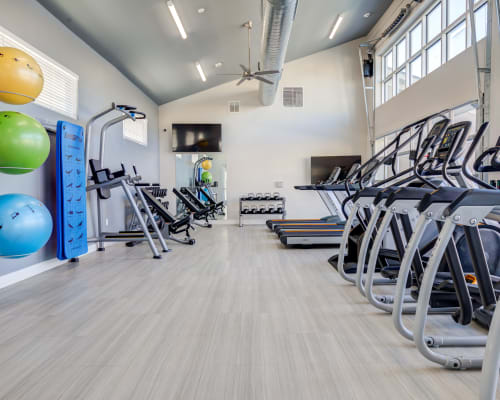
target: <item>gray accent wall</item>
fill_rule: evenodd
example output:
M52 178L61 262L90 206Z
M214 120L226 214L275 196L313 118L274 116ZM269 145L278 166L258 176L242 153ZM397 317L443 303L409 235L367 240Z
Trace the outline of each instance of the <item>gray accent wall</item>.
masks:
M144 147L122 138L121 124L110 130L107 143L107 168L118 169L122 161L130 170L133 163L137 166L140 173L148 182L159 181L158 120L158 105L131 82L126 77L67 28L35 0L0 0L0 25L74 72L79 75L79 108L77 121L72 121L68 118L36 105L16 106L0 103L0 111L11 110L20 111L38 119L43 123L55 124L57 120L65 120L82 125L94 114L108 106L113 102L134 105L147 114L148 120L148 146ZM0 194L13 193L24 193L37 198L44 202L50 210L55 223L56 214L55 205L55 137L51 136L51 152L49 158L43 166L30 174L15 176L0 174ZM56 253L55 229L48 245L36 254L22 259L14 260L0 259L0 276L55 257ZM105 203L105 214L109 221L108 231L122 228L125 214L124 199L120 192L115 191L113 197ZM93 156L97 158L97 146L93 146ZM90 222L89 229L93 229Z

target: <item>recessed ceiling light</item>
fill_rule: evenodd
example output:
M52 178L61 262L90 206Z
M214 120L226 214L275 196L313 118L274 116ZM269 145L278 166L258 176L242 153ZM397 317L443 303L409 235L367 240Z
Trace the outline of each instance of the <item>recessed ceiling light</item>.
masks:
M213 65L217 68L218 68L222 67L223 63L224 62L217 62Z
M185 39L187 38L187 35L185 31L181 20L176 10L175 6L171 0L168 0L166 3L177 27L182 38Z
M339 15L335 23L329 36L329 39L332 40L336 33L343 19L343 16L341 15Z
M371 12L367 12L363 15L364 18L368 18L373 14Z
M206 9L202 7L200 8L196 11L200 14L201 14L205 13Z
M200 76L201 80L204 82L206 81L206 77L200 63L198 62L196 62L196 67Z

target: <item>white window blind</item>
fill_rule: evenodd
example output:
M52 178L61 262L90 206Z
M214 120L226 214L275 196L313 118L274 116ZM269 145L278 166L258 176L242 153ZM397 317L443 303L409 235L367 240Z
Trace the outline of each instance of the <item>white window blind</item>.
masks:
M131 119L127 119L123 121L123 136L124 138L145 146L147 146L148 142L147 127L147 119L137 119L135 122Z
M39 64L42 70L44 78L44 83L43 90L39 96L34 103L74 119L77 119L78 111L78 86L79 76L47 56L7 30L0 26L0 46L19 48L32 56Z

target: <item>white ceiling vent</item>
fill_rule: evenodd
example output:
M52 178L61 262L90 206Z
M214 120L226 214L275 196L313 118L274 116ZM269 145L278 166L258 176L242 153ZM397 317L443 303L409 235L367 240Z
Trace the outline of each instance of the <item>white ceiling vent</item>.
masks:
M232 113L239 113L240 111L240 101L230 101L229 104L229 112Z
M288 107L303 107L303 87L283 87L283 106Z

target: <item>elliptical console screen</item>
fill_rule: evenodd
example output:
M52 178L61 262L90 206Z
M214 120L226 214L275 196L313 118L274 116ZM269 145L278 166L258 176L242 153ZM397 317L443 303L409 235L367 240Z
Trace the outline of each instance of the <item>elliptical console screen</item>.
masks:
M447 130L444 136L438 149L437 154L440 159L445 160L456 138L464 129L463 125L458 126L454 125Z
M448 119L443 119L445 120L440 121L435 124L434 125L428 135L428 137L432 137L440 135L445 127L446 127L449 121Z
M444 130L447 126L449 122L449 120L448 119L444 119L434 124L432 128L427 136L423 141L421 147L423 152L430 145L431 144L433 148L437 143L437 141L442 134Z

